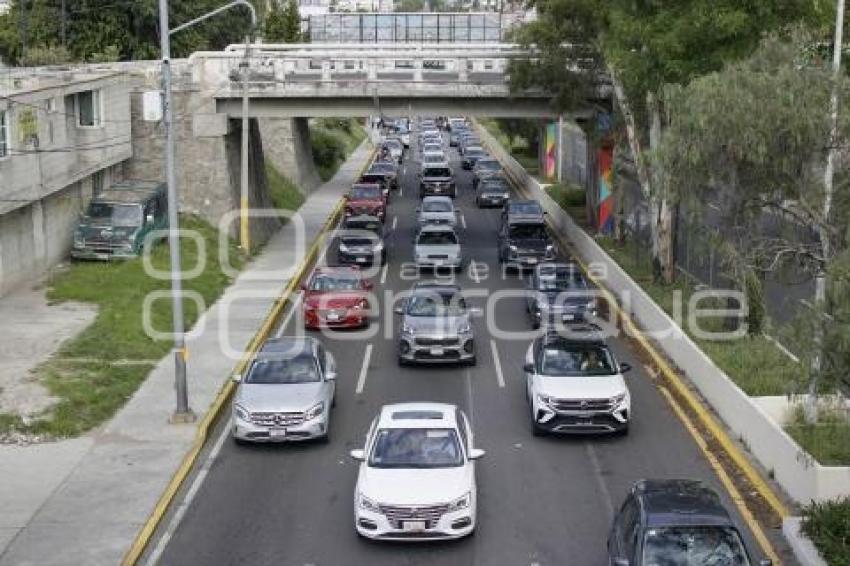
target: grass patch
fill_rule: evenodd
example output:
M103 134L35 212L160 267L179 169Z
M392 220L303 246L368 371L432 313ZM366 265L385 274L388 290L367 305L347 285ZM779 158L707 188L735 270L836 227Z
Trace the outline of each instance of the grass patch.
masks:
M792 393L799 383L797 365L764 336L746 337L740 339L719 341L698 338L691 333L685 323L685 330L699 347L740 387L750 396L781 395ZM621 245L614 242L612 238L604 237L597 240L605 250L649 295L659 305L671 316L675 315L676 293L681 293L682 321L687 321L689 310L689 300L695 289L685 278L681 277L672 285L662 285L653 281L648 251L631 242ZM721 319L701 319L701 328L706 331L720 331ZM699 308L711 308L707 301L702 301Z
M305 197L294 182L287 177L281 174L268 160L265 164L265 168L268 192L273 203L276 208L291 211L298 210L305 200Z
M62 345L56 355L35 370L41 381L58 401L47 412L26 423L14 415L0 415L0 426L4 430L14 430L57 437L75 436L94 428L111 417L136 390L157 361L172 349L171 341L155 341L146 334L143 324L143 298L153 291L170 289L170 282L152 278L145 273L142 259L114 263L75 262L66 270L55 275L47 292L50 302L76 301L96 304L99 312L93 323L78 336ZM181 243L183 269L190 270L201 260L207 266L199 277L183 281L184 288L199 293L208 308L232 281L221 269L218 257L218 231L196 216L181 216L181 227L199 233L206 244L202 254L193 240L184 238ZM151 307L152 327L165 333L171 329L171 304L169 300L156 300ZM151 262L158 270L167 270L169 265L168 245L160 244L152 250ZM202 313L192 300L184 302L184 324L190 329ZM239 269L245 261L233 242L229 242L228 252L232 267Z
M789 435L809 452L821 465L850 465L850 422L843 413L833 410L822 410L819 415L818 422L814 424L805 423L802 407L795 411L794 417L785 428ZM846 534L850 537L850 529Z
M803 508L802 530L814 543L822 557L829 565L845 565L850 564L850 496L845 498L822 503L813 503Z
M311 145L314 161L320 177L325 182L331 179L336 173L342 164L360 144L366 138L366 131L356 119L320 119L310 123Z
M530 175L535 176L539 174L539 157L536 151L533 151L530 140L503 130L501 125L496 119L490 118L478 119L478 123L488 131L498 142L503 148L507 148L511 156L519 163L523 166Z

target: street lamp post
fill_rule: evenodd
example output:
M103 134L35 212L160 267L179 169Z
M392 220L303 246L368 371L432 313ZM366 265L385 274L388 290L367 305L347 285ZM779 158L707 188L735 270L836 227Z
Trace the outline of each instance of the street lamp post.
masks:
M174 338L176 407L171 419L172 422L192 422L196 417L189 407L186 368L188 353L185 343L182 301L182 285L178 207L179 203L174 165L175 161L175 144L174 137L170 45L170 36L175 33L237 5L245 6L251 11L252 29L256 28L256 14L253 6L246 0L236 0L172 29L169 29L168 0L159 0L160 32L162 67L163 105L163 115L166 130L165 159L169 228L168 236L170 252L172 303L172 318ZM243 168L247 167L247 163L242 163ZM248 134L243 131L243 137Z

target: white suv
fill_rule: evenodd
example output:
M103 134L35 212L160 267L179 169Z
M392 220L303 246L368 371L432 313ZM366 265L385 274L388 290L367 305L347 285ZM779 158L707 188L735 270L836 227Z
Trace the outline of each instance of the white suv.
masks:
M627 434L631 415L630 394L622 374L632 369L628 363L619 364L605 342L593 331L570 329L563 335L552 331L536 339L528 349L524 367L527 384L527 395L530 406L532 432L536 435L547 433L610 433Z
M484 455L483 450L473 448L472 430L465 414L454 405L439 403L403 403L384 406L369 428L364 449L351 451L351 456L361 462L354 495L354 516L357 533L367 538L387 540L427 540L459 538L471 534L476 527L476 505L477 493L474 461Z

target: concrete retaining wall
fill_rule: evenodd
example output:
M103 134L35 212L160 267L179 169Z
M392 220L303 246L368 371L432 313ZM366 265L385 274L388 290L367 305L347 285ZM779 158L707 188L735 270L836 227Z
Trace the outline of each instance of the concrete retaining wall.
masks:
M283 175L291 180L306 193L312 192L321 185L321 180L315 167L312 152L307 118L282 119L278 117L260 120L260 133L265 158Z
M656 340L657 347L683 372L736 436L745 444L764 468L769 471L792 498L801 503L831 499L850 493L850 467L824 466L816 462L756 403L748 396L721 370L702 351L617 263L543 191L539 183L527 173L521 165L508 154L488 132L480 128L482 140L494 156L501 161L507 173L532 197L540 201L556 229L571 242L576 252L585 262L597 264L607 271L606 285L645 332L664 331L663 340Z

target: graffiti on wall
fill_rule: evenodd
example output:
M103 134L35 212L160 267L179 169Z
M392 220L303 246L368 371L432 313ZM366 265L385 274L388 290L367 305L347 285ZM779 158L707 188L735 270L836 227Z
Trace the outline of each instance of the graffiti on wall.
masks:
M553 179L556 175L556 169L557 141L558 127L557 123L553 122L547 124L545 130L545 138L544 169L543 173L545 178Z
M598 170L599 188L598 227L599 232L604 234L611 233L614 227L613 209L614 207L613 184L613 148L609 146L604 146L598 150Z

